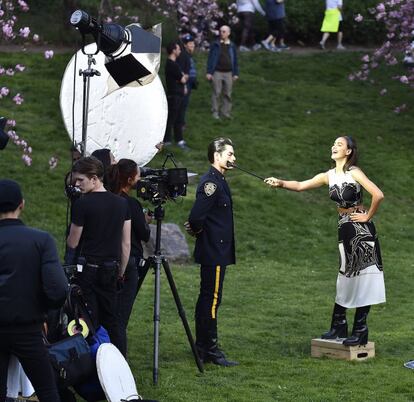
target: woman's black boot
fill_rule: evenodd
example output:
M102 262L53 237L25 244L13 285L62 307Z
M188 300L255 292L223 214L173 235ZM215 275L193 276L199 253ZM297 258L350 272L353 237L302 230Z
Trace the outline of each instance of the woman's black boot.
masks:
M347 338L348 334L348 329L346 317L346 308L343 307L337 304L335 304L333 313L332 317L331 326L330 330L322 334L321 339L328 339Z
M361 308L357 308L355 315L354 325L353 326L352 335L343 341L343 345L348 346L366 345L368 341L368 327L366 322L370 306L366 306Z

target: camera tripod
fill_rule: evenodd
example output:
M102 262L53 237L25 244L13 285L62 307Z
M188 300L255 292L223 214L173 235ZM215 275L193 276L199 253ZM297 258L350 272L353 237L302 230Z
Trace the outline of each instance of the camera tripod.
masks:
M164 216L164 210L161 204L154 209L154 217L156 220L156 231L155 254L147 259L146 263L140 272L137 291L138 292L145 278L147 273L150 268L154 268L155 278L154 305L154 340L153 363L153 381L154 385L158 385L158 378L159 334L160 310L160 282L161 266L163 267L169 283L179 315L183 324L195 361L200 372L203 372L203 365L198 353L182 304L179 297L178 293L167 259L161 253L161 223Z

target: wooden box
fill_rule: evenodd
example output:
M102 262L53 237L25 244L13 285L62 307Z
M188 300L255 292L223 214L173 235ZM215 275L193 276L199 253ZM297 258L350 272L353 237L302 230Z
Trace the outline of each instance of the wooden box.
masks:
M375 357L375 342L368 342L367 345L361 346L344 346L342 343L343 339L335 340L330 340L322 339L316 338L318 339L312 339L311 344L311 357L327 357L346 360L351 360L360 361L365 360L369 358Z

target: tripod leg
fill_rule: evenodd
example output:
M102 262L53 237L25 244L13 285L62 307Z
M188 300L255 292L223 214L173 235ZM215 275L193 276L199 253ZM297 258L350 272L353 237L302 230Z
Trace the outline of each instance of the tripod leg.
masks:
M179 297L178 293L171 271L167 260L164 257L162 260L162 264L168 280L170 288L174 298L177 309L187 335L188 340L190 345L198 368L200 372L203 372L203 365L198 353L186 316L185 312Z
M156 385L158 384L159 362L159 334L160 312L160 279L161 263L161 259L156 257L154 262L155 280L154 303L154 315L153 319L154 325L154 342L153 365L153 384Z
M153 258L151 257L149 257L146 262L144 266L139 271L139 275L137 287L137 295L144 281L148 271L150 267L154 265L155 264Z

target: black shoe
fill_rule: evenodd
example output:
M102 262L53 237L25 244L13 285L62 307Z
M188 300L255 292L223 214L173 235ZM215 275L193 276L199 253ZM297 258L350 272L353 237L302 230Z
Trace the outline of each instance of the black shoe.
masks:
M331 328L330 330L322 334L321 337L323 339L328 339L347 338L348 336L348 328L345 314L334 314L332 319Z
M239 365L239 363L235 361L233 361L227 360L223 352L219 348L215 348L204 352L204 356L203 360L205 363L210 362L217 365L225 367L230 367Z
M354 331L353 331L352 335L344 340L343 343L344 346L351 346L366 345L368 342L368 329L367 325L363 325L365 326L358 328Z

